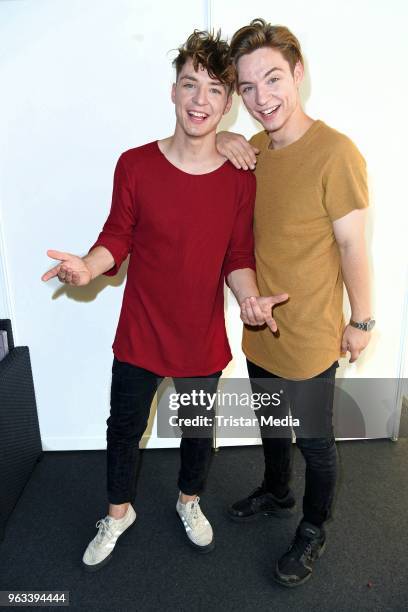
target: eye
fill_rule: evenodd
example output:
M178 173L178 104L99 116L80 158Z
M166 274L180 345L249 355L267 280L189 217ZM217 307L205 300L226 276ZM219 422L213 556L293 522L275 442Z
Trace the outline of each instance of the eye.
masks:
M278 81L280 79L276 77L273 77L270 79L269 80L270 83L274 83Z
M194 87L194 84L193 83L186 83L182 86L186 88L190 88Z
M221 91L219 89L215 88L211 88L211 90L210 90L212 93L221 94Z
M241 93L246 93L252 89L252 86L246 86L242 88Z

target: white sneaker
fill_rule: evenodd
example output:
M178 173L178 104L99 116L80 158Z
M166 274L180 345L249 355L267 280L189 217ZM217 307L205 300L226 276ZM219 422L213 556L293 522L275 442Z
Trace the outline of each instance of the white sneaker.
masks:
M115 519L109 515L95 523L98 530L97 534L89 544L83 556L82 562L86 570L91 571L97 570L106 564L110 559L117 541L122 534L135 522L136 514L131 504L129 504L127 511L123 518L119 519Z
M186 531L187 536L192 546L193 546L200 552L206 553L214 549L215 545L212 527L204 515L199 505L200 498L196 497L195 499L185 504L181 503L180 497L177 502L176 509L182 521Z

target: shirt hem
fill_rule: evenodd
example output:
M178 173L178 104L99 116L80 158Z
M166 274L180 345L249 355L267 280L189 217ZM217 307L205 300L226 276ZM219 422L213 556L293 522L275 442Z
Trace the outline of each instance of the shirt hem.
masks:
M160 377L164 377L191 378L205 376L221 371L229 364L232 359L232 354L221 361L212 368L204 368L203 370L190 372L186 371L181 372L171 368L151 367L151 365L143 361L145 360L129 360L129 358L121 357L118 352L113 349L114 356L120 361L128 363L147 370L155 374Z
M306 376L301 377L287 374L274 368L273 371L269 367L262 363L258 360L250 356L248 351L247 351L242 347L243 352L249 361L275 375L288 380L308 380L317 376L321 373L328 369L331 365L341 357L340 352L336 354L338 355L330 359L328 363L320 368L316 372Z

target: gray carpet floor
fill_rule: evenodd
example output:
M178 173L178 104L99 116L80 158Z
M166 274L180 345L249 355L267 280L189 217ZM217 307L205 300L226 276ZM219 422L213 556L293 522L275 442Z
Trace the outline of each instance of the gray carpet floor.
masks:
M95 522L106 514L105 489L105 451L46 452L42 461L38 463L7 525L5 539L0 545L0 590L64 590L70 592L70 610L89 612L165 611L170 610L276 611L395 612L408 610L408 438L402 438L396 443L384 440L339 443L340 475L333 519L327 524L328 542L326 552L316 564L311 581L296 589L285 589L270 579L274 562L287 548L300 518L303 489L304 461L297 449L292 484L298 500L298 514L288 519L264 517L250 524L241 525L230 521L224 512L228 504L249 493L262 480L262 451L260 447L221 448L213 457L208 485L200 504L213 525L217 548L209 555L200 555L189 546L175 509L177 493L176 480L179 462L178 450L143 450L135 505L138 517L135 525L116 547L111 563L93 575L81 569L81 557L88 542L96 533Z

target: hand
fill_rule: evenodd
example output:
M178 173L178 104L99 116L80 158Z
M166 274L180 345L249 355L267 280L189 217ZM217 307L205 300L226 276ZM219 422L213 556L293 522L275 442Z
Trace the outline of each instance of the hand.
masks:
M246 325L259 326L266 323L271 331L275 333L278 329L276 322L272 316L273 307L277 304L284 302L290 297L286 293L274 296L264 297L247 297L241 304L241 319Z
M241 169L248 170L248 168L254 169L257 161L256 154L260 152L257 148L252 146L242 135L225 131L221 131L216 136L216 145L218 152L229 160L236 168Z
M361 352L365 349L369 342L371 337L371 333L356 328L350 325L347 325L344 331L341 346L341 351L345 354L348 350L351 355L349 362L351 363L355 362L358 358Z
M80 286L87 285L92 279L92 275L89 268L82 258L68 253L52 250L48 250L47 255L54 259L60 260L61 263L52 268L41 277L41 280L46 281L56 276L57 276L61 282L74 286Z

